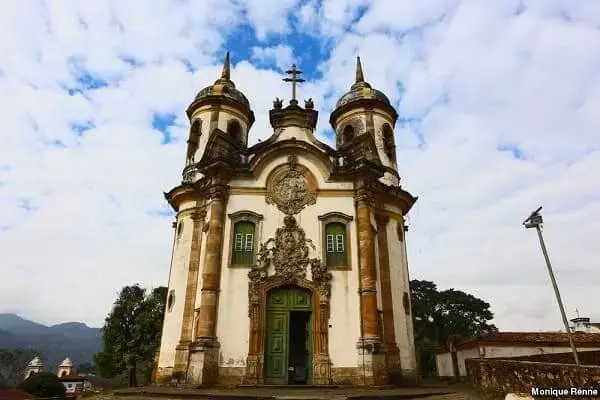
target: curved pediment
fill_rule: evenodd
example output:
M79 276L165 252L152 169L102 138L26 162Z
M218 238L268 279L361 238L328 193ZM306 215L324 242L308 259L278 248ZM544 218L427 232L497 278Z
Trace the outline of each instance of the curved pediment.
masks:
M290 139L278 142L266 147L261 151L256 153L249 161L249 166L253 176L258 177L264 172L273 161L286 155L299 155L313 163L323 174L323 180L327 180L333 171L334 167L329 155L313 145L307 142Z

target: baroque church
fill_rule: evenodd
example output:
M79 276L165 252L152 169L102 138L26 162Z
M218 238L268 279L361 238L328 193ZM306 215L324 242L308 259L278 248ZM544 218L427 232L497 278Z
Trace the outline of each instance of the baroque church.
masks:
M230 59L227 53L220 79L200 91L186 111L191 125L181 183L164 195L176 213L166 312L155 373L156 382L176 381L204 385L228 385L343 384L376 385L414 381L417 375L405 237L405 217L417 199L399 185L394 128L398 115L387 97L365 81L359 57L356 66L356 78L349 91L339 99L329 119L336 136L335 149L315 137L318 114L311 98L301 106L296 98L296 84L303 81L295 66L288 72L293 94L288 106L276 98L268 115L273 132L268 139L248 147L248 138L255 118L249 101L230 78Z

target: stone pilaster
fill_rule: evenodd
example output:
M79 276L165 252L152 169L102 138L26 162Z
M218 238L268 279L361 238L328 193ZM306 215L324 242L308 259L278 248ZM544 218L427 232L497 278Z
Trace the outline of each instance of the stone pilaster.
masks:
M215 384L218 377L218 355L220 346L216 337L217 310L220 285L222 245L225 210L225 206L227 198L227 186L220 185L210 189L210 196L212 200L210 204L210 215L208 223L208 232L204 258L200 306L198 310L198 325L196 335L196 341L190 348L190 375L192 383L205 384Z
M361 331L361 340L371 343L381 343L379 335L376 281L377 275L375 260L375 244L374 244L370 217L373 207L371 195L365 188L358 190L356 196L357 220L359 257L360 299Z
M192 224L192 235L186 288L180 341L176 348L174 368L173 373L182 374L187 371L188 364L189 346L193 340L192 334L194 326L194 311L196 299L202 240L202 232L206 211L202 209L194 211L191 216Z
M386 350L381 340L377 302L377 292L376 285L377 275L375 255L375 244L373 238L371 219L371 214L373 210L373 200L372 195L367 188L362 187L358 189L355 197L356 203L359 257L360 300L361 336L357 344L358 352L358 383L365 385L379 385L388 383L388 377L386 363Z
M391 383L400 383L402 375L400 352L396 342L394 318L394 307L392 295L392 291L388 242L387 227L390 219L388 215L381 213L376 213L375 217L377 225L378 234L377 234L379 254L379 275L381 291L383 317L382 338L387 350L386 359L386 363Z

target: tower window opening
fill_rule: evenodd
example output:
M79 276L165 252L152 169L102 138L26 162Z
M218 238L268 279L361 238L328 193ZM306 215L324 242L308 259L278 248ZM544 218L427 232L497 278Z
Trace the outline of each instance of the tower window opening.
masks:
M198 148L199 141L201 134L201 120L197 120L192 124L188 141L187 159L187 163L190 164L194 162L195 154Z
M353 126L349 125L347 125L343 130L342 132L343 142L345 144L352 140L355 136L355 130Z
M227 126L227 134L231 137L237 141L241 142L242 140L242 128L240 124L237 120L233 119L228 121Z
M386 154L391 161L395 161L396 145L395 147L394 133L392 129L389 124L385 123L382 128L383 143L383 147Z

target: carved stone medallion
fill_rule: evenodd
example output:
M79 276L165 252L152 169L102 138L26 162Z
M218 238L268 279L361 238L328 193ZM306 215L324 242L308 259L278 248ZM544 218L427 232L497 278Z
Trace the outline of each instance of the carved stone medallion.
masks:
M316 203L316 182L306 167L298 164L296 156L289 156L288 163L274 171L270 177L267 187L266 202L269 204L276 204L281 211L288 215L293 215L298 213L307 205L311 205Z

